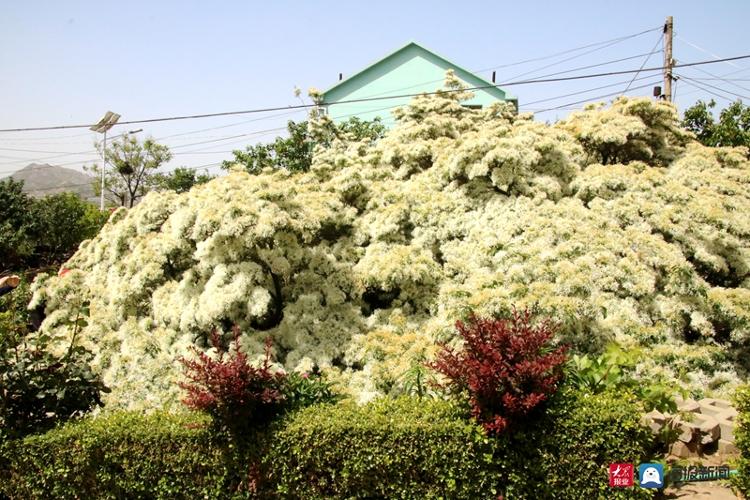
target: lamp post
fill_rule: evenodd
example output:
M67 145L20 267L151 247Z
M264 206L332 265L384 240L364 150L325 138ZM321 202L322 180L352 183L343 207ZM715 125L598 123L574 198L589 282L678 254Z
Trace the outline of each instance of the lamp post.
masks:
M103 133L102 164L100 203L100 210L104 210L104 197L105 181L106 159L106 151L107 131L116 124L120 117L120 115L109 111L107 111L103 118L95 125L89 128L91 130L98 133Z

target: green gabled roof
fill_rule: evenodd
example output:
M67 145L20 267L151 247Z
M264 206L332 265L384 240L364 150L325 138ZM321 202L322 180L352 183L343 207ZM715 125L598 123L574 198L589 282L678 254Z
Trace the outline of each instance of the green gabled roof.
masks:
M399 54L413 48L420 52L424 53L440 61L445 65L450 67L474 79L476 82L468 82L471 86L480 87L487 87L482 89L488 93L501 100L512 101L518 101L515 97L501 89L494 84L459 66L445 58L423 47L415 42L412 41L378 60L351 76L337 83L323 92L323 101L325 102L325 97L333 91L351 83L360 78L374 68L385 63Z

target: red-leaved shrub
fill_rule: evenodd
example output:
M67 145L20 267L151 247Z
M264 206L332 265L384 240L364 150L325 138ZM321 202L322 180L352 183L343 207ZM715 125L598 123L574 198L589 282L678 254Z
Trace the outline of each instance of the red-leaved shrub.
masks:
M533 325L531 313L527 310L523 312L514 311L510 319L485 319L471 316L467 323L457 321L456 327L464 342L463 350L458 351L444 345L434 361L428 365L447 378L446 388L459 392L468 391L472 414L489 434L498 434L522 419L556 392L566 358L567 346L553 347L550 343L557 329L547 320Z
M229 353L221 344L220 337L216 330L212 331L210 338L212 345L218 350L218 358L214 359L194 348L196 359L179 359L185 369L185 375L190 382L181 382L179 386L188 392L183 402L189 408L205 412L212 416L215 422L231 430L235 430L268 420L280 411L285 399L283 388L286 375L282 372L274 372L271 368L271 339L266 339L265 358L259 367L255 367L248 363L247 355L239 349L239 329L235 326Z

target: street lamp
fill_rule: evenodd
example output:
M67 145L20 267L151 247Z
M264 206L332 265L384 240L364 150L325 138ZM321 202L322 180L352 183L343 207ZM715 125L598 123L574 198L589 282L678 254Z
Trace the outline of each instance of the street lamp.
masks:
M103 133L102 163L100 203L100 210L104 210L104 197L105 181L106 159L106 151L107 131L116 124L120 117L120 115L109 111L107 111L103 118L95 125L89 128L91 130L98 133Z

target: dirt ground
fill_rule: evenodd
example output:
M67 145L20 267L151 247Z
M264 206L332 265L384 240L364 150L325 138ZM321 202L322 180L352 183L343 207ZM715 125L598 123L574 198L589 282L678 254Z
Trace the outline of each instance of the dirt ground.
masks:
M729 487L718 483L709 482L707 483L691 483L685 484L678 488L670 487L665 490L665 498L670 499L696 499L729 500L735 500L741 497L735 495Z

